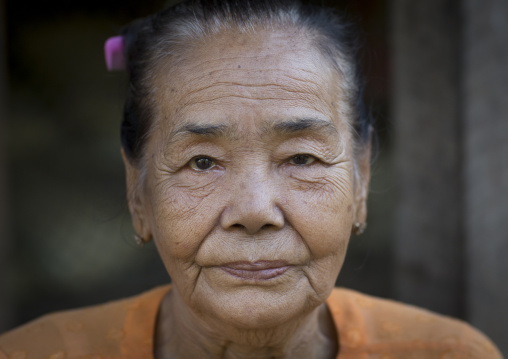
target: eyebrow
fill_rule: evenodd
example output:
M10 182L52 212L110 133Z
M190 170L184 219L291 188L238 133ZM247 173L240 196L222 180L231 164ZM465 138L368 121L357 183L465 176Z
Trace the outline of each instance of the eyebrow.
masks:
M297 118L274 123L268 123L262 128L261 132L263 135L274 134L290 135L302 132L315 131L325 131L333 135L339 133L333 123L322 119L312 118ZM171 133L171 138L182 136L195 135L209 137L227 137L232 138L236 137L236 132L237 126L232 126L224 124L207 124L189 123L178 128Z
M233 129L229 126L224 124L209 124L189 123L191 124L186 124L172 131L169 137L172 139L171 142L176 142L184 139L188 137L193 135L197 135L203 137L234 137L234 133Z
M309 131L324 130L333 134L339 133L333 123L325 120L313 118L298 118L290 120L281 122L267 128L266 128L264 132L275 132L285 134L292 134L304 131Z
M229 132L226 125L221 125L199 124L187 124L177 129L173 134L186 133L201 135L214 136L225 135L226 132Z

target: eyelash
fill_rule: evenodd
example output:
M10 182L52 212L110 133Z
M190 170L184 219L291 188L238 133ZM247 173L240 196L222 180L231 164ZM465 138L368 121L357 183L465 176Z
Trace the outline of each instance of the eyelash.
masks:
M216 161L211 157L203 155L198 156L194 157L188 162L189 167L196 171L200 172L204 172L212 169L217 166ZM297 154L288 158L287 162L292 165L297 166L309 166L313 164L318 160L315 156L308 154ZM299 162L305 162L303 163L297 163Z
M316 157L309 154L296 154L298 155L291 156L288 161L289 162L293 165L298 166L309 166L316 162L317 160L317 158ZM291 162L294 160L309 160L312 162L308 163L295 163Z
M208 156L201 155L199 156L193 157L188 163L188 164L192 169L196 171L201 172L207 171L213 168L217 165L215 160L212 158ZM213 165L207 168L199 168L197 161L201 161L200 160L208 161L208 162L213 164Z

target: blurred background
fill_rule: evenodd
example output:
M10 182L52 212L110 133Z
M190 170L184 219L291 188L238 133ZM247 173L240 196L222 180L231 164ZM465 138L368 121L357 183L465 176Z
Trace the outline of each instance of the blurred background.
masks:
M375 115L377 134L369 206L368 228L364 235L352 238L345 265L336 284L371 294L400 300L467 320L487 333L508 356L508 208L508 4L506 0L430 0L423 2L396 0L316 1L337 8L358 24L366 43L361 62L368 79L366 95ZM125 73L107 73L103 57L103 42L118 33L124 24L162 8L168 1L65 0L32 1L0 0L0 333L50 311L89 305L135 294L170 281L152 243L140 249L135 245L125 198L124 174L120 156L119 128L126 83Z

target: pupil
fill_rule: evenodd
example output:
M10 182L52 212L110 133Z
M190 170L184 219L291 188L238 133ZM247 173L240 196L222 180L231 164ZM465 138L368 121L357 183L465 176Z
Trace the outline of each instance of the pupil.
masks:
M303 155L298 155L294 157L294 163L300 165L302 165L306 163L307 161L307 157L309 156Z
M212 161L208 158L200 158L196 160L196 165L199 169L204 170L209 169L212 165Z

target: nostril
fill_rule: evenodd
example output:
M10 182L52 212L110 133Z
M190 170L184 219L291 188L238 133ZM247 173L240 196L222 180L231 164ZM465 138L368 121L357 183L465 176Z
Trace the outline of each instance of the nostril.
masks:
M248 228L246 226L239 223L237 223L231 226L233 228L240 229L244 230ZM270 224L266 224L262 226L257 230L262 230L271 228L274 225Z

